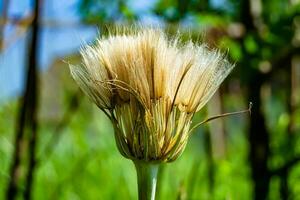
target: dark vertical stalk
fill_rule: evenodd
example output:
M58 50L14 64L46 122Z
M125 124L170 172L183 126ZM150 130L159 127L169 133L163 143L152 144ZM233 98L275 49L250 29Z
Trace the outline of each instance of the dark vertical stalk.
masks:
M24 96L20 103L21 105L19 111L17 123L16 133L14 145L15 147L12 158L12 163L10 169L10 179L6 193L6 199L9 200L14 200L17 195L18 191L17 184L19 179L19 175L18 172L20 168L21 160L21 144L24 136L25 122L25 116L28 111L27 112L28 107L29 95L28 86L30 81L29 80L29 75L27 78L27 84ZM29 74L30 69L27 73Z
M10 179L6 193L6 200L12 200L16 198L18 194L18 186L19 176L18 172L20 168L21 164L21 144L23 139L24 141L25 130L30 133L29 146L29 163L28 174L26 179L26 183L24 195L24 199L29 199L35 162L35 148L37 132L37 70L37 53L38 31L38 22L39 14L38 9L39 5L38 0L36 0L34 6L35 16L32 25L32 33L31 37L29 50L28 54L27 77L24 95L21 101L20 106L20 110L18 116L16 132L15 141L15 149L13 155L12 162L10 170Z
M34 172L36 164L36 153L37 131L37 103L38 99L37 90L37 65L38 49L39 17L39 8L40 10L39 0L35 0L34 10L35 16L33 20L32 27L32 35L30 47L29 52L29 67L32 71L31 79L32 79L31 85L32 89L31 100L31 110L29 118L30 120L29 125L31 130L31 134L29 140L29 161L24 193L24 199L29 200L31 197L33 181Z
M268 192L270 179L268 165L267 167L267 163L269 156L270 151L269 148L269 135L266 128L264 115L261 110L261 105L260 90L262 86L262 76L258 73L253 73L253 75L249 85L249 97L248 101L254 102L254 105L252 109L252 113L250 119L249 141L250 145L250 150L249 154L252 173L252 177L254 182L254 199L259 200L263 199L267 199Z
M249 128L249 141L250 147L249 154L249 158L251 169L252 179L254 183L254 199L257 200L267 199L268 192L269 188L270 178L270 173L267 164L270 155L269 142L269 134L266 128L265 119L264 115L261 108L262 106L260 94L261 88L263 84L263 77L259 70L255 69L250 62L254 57L246 51L243 40L241 40L243 55L245 56L244 61L241 65L245 67L245 71L244 77L248 77L247 79L248 91L248 102L253 102L254 104L251 114ZM255 20L251 12L251 0L243 0L241 6L241 21L245 26L247 32L246 36L248 34L258 35L258 30L254 22Z

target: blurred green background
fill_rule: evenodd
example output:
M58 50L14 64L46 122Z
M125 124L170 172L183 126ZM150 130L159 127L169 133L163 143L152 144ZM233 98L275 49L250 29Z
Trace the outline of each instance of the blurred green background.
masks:
M161 171L158 199L234 199L300 199L300 84L300 0L135 0L72 0L68 1L50 0L0 0L0 39L0 199L88 199L137 199L136 176L133 163L120 155L115 145L112 126L104 114L83 95L69 74L68 63L80 64L79 48L83 43L91 43L111 25L138 23L147 26L161 26L171 35L180 30L185 38L189 37L206 43L213 48L220 48L236 66L234 70L208 104L195 118L193 122L198 122L212 115L246 109L249 102L253 102L252 114L236 116L217 120L200 127L191 138L183 155L176 161L165 165Z

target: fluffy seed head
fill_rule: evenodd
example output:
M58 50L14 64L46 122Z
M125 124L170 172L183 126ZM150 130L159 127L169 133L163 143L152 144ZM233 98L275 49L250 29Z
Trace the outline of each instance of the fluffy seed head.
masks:
M168 162L177 158L183 151L187 142L192 116L203 107L215 92L225 77L229 74L233 67L217 50L209 50L205 44L198 45L191 42L183 44L177 36L170 40L161 29L145 28L140 30L130 31L126 30L98 39L94 45L86 45L81 52L83 64L78 66L70 66L72 76L81 88L92 100L111 120L114 127L117 146L122 155L133 160Z

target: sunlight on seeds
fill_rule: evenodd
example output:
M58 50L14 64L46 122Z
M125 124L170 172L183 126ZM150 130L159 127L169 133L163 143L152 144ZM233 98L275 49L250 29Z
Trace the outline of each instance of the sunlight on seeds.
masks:
M95 45L83 47L81 51L84 64L77 66L69 66L73 77L81 88L100 109L104 111L111 120L114 126L117 145L122 155L133 160L142 160L146 162L169 162L174 160L183 152L191 131L203 123L220 117L247 112L248 110L214 117L202 122L191 128L190 127L193 116L198 111L207 103L234 66L229 63L219 51L210 49L204 44L198 45L191 42L183 43L178 36L169 39L164 32L157 28L150 28L141 27L132 29L121 28L117 29L108 36L99 38Z

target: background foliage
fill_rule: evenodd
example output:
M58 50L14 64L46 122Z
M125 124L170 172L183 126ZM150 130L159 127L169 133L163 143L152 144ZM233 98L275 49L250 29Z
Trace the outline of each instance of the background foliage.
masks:
M154 24L164 27L172 35L178 30L189 30L187 34L195 40L199 38L213 48L218 47L228 54L229 59L236 64L236 68L210 102L208 106L196 116L195 122L200 121L207 116L246 108L250 100L254 105L251 116L236 116L212 122L208 125L200 127L192 137L183 155L174 163L166 164L161 171L162 177L160 184L159 199L300 199L300 167L297 163L300 159L299 139L300 129L300 62L299 55L300 5L297 0L237 0L158 0L152 2L147 11ZM39 101L37 115L38 127L35 147L33 156L30 150L32 146L32 132L30 119L21 139L16 136L20 125L18 118L26 92L24 96L0 104L0 198L9 199L8 184L15 180L16 190L14 194L19 198L30 199L137 199L136 177L133 163L121 157L116 148L111 124L103 114L82 95L70 77L65 60L72 63L80 63L77 51L72 55L59 59L45 72L38 72L34 77L38 77L39 83L37 88ZM107 24L144 22L143 13L132 7L132 1L80 0L77 8L82 24L99 27L99 32L105 32ZM20 146L18 153L21 159L12 178L14 153L18 142ZM26 173L34 168L33 183L29 188ZM36 163L32 166L29 159L33 157ZM29 197L25 195L27 191L31 191ZM28 69L34 64L29 62Z

